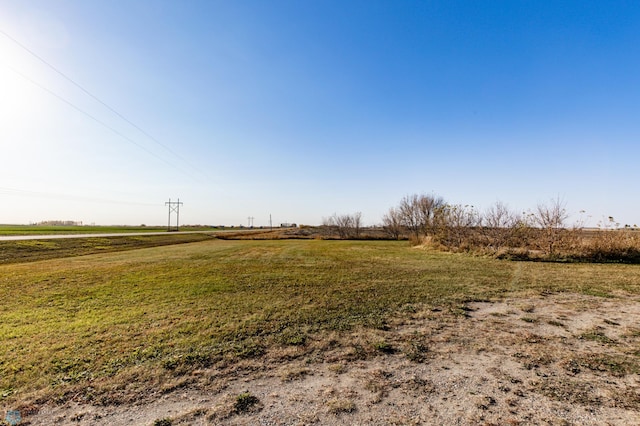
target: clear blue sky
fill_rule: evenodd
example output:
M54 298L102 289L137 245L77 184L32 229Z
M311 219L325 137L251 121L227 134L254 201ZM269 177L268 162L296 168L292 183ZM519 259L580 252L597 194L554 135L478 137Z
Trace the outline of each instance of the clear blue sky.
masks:
M167 213L164 201L182 199L181 223L246 224L248 215L255 217L254 225L284 222L317 224L334 213L362 212L366 224L378 223L385 212L408 193L436 193L452 203L471 204L482 210L500 199L515 210L525 210L556 197L564 198L572 215L584 209L592 224L610 214L623 224L640 223L640 3L631 1L292 1L0 0L0 30L14 38L149 134L152 140L0 33L0 223L26 223L51 219L68 219L100 224L164 224Z

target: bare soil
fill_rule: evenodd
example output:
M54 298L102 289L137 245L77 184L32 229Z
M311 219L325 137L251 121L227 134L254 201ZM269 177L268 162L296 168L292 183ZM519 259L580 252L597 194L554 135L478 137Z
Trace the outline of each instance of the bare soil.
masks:
M115 405L89 405L72 402L61 405L46 405L34 413L24 413L22 424L45 425L357 425L640 425L640 297L624 294L609 298L570 294L552 294L544 296L465 304L458 307L427 308L411 307L385 330L362 330L312 337L304 345L275 347L259 358L218 365L210 369L192 372L188 377L177 377L174 385L149 391L146 397Z

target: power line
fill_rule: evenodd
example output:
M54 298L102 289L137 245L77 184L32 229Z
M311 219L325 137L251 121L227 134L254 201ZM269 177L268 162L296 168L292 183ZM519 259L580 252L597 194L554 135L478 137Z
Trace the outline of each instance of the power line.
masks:
M164 204L168 206L168 226L167 230L169 231L176 230L174 231L179 231L179 217L180 205L185 204L179 200L179 198L177 202L172 202L170 198L169 201ZM171 216L172 212L176 212L176 225L175 229L171 229Z
M182 161L186 164L193 168L185 159L137 125L123 115L105 102L89 91L81 85L54 66L32 50L4 31L0 29L0 33L33 56L46 65L58 74L78 88L86 94L109 110L123 120L135 128L154 142L163 148L174 156Z
M45 91L59 100L65 103L74 109L88 117L127 141L141 149L147 153L168 165L197 180L194 176L178 167L173 163L166 160L129 137L120 132L111 126L102 121L51 90L27 76L11 66L3 62L6 67L24 79Z

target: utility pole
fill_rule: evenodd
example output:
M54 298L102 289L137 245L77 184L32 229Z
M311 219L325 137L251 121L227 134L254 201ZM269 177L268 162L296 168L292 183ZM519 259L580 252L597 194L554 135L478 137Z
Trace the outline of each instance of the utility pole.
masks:
M176 212L176 224L175 231L179 231L179 211L180 207L183 203L178 199L178 201L174 202L172 202L170 198L169 201L164 204L168 206L168 231L172 231L171 226L171 216L172 212Z
M272 216L270 213L269 225L270 223L270 232L273 228L272 227Z

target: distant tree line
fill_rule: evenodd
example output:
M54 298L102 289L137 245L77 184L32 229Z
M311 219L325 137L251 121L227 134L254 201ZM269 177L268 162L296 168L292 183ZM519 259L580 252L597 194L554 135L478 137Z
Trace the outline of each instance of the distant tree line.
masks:
M48 221L43 221L36 223L36 225L41 226L82 226L83 222L82 221L60 220L46 220Z

